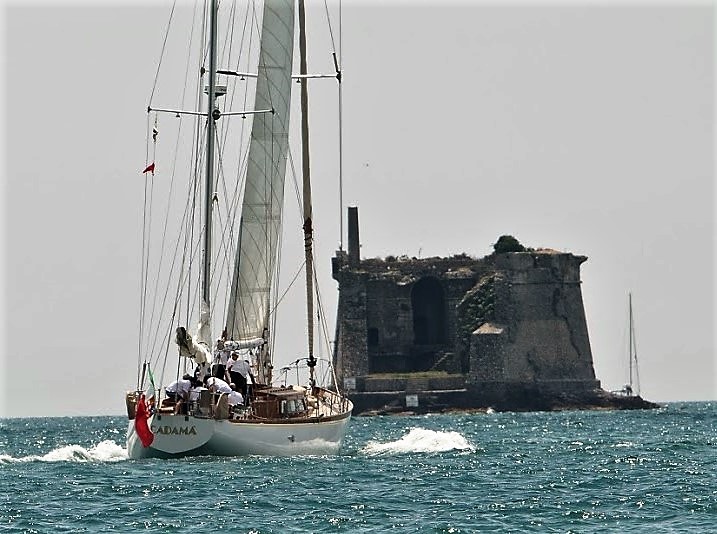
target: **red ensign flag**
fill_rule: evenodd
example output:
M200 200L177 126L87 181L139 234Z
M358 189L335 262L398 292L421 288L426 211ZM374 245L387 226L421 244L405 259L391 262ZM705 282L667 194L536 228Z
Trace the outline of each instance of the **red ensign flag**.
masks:
M135 430L144 447L150 446L153 441L154 436L148 424L148 419L150 415L147 411L144 393L138 398L135 417Z

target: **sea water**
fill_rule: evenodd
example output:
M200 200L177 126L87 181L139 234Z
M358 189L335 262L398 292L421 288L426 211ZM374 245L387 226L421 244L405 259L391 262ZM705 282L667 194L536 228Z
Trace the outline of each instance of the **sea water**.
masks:
M276 458L268 457L218 458L212 457L128 461L123 440L127 422L125 417L88 417L0 420L0 531L15 532L279 532L638 532L717 532L717 403L683 403L648 411L574 411L546 413L491 413L353 418L339 456Z

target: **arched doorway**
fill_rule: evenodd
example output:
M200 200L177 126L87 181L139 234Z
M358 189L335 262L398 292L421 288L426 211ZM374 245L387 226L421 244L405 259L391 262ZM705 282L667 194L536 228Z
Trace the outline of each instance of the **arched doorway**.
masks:
M411 297L413 316L414 345L434 345L446 343L446 317L445 300L443 288L438 280L432 277L426 277L416 282L411 291Z

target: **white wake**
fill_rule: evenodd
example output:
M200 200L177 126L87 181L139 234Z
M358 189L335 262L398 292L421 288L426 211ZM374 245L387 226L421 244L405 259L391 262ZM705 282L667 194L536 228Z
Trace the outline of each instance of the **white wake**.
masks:
M33 455L16 458L9 455L4 455L0 454L0 465L9 463L32 462L113 462L127 460L127 450L111 440L105 440L92 447L87 449L79 445L68 445L54 449L43 455Z
M417 452L422 453L445 452L453 450L470 451L474 451L475 447L463 437L460 433L453 431L437 431L420 428L413 428L405 435L397 441L383 443L371 441L360 451L369 454L396 453L408 453Z

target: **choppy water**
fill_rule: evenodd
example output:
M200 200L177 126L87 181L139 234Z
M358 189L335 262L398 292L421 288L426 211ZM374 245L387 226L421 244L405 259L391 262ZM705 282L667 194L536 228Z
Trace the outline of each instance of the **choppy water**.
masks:
M0 532L97 532L101 531L206 532L217 530L240 532L504 532L717 532L717 403L673 404L657 411L615 412L512 413L354 418L341 455L330 457L290 458L202 458L171 460L127 461L124 443L125 417L97 417L0 420Z

